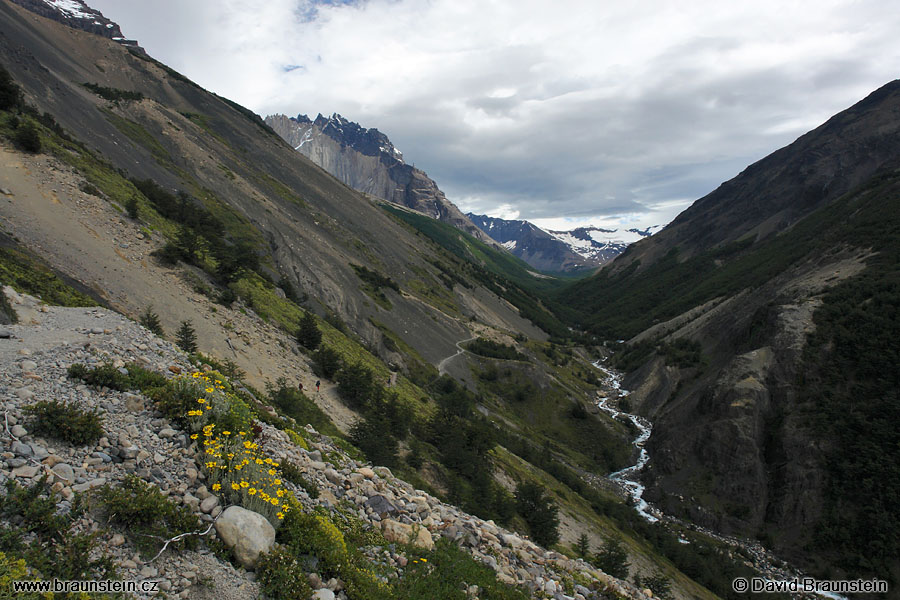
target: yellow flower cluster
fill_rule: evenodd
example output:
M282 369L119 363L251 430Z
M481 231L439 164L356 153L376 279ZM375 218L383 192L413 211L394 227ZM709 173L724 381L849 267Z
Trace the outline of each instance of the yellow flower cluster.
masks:
M222 381L211 380L201 373L193 373L192 378L200 379L209 384L205 389L207 397L196 400L201 408L187 412L193 427L199 432L190 436L202 444L204 457L201 463L213 491L225 493L231 501L271 518L283 519L290 508L285 499L287 493L279 476L278 463L262 455L259 445L253 441L252 433L248 431L233 432L228 430L217 431L216 424L206 422L211 415L206 412L213 410L217 402L225 402Z

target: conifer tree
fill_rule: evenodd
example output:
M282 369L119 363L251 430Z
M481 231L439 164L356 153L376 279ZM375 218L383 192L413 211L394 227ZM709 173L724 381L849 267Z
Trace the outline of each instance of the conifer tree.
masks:
M152 305L149 305L139 319L140 324L153 333L161 337L164 336L164 331L159 318L158 314L153 311Z
M582 533L579 537L576 543L576 551L580 557L586 559L588 555L589 551L589 539L587 533Z
M601 550L596 554L593 563L600 569L606 573L620 579L627 579L629 572L629 564L627 561L628 556L626 551L618 538L610 538L605 543Z
M313 351L318 347L321 341L322 334L318 327L315 317L310 311L305 311L299 325L299 329L296 337L299 344L308 350Z
M190 321L185 320L181 322L180 328L176 333L176 343L181 349L188 353L195 353L197 350L197 338L196 333Z
M559 541L559 527L558 508L542 487L535 483L528 482L517 486L515 494L518 512L528 524L534 541L547 548Z

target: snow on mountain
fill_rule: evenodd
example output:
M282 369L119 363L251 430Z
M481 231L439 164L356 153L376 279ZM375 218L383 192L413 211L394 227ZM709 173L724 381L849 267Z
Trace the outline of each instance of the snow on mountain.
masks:
M512 253L536 269L548 272L563 272L598 267L615 258L631 244L660 230L663 226L655 226L644 229L608 229L593 227L583 227L568 231L546 231L525 220L508 220L470 213L466 214L476 226Z

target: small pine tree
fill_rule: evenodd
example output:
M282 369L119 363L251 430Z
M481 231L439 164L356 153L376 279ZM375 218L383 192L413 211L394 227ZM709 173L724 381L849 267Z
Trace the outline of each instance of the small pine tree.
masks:
M126 209L127 213L131 219L137 220L139 217L139 207L137 198L135 196L131 196L126 203Z
M577 540L575 549L578 555L582 558L586 559L590 551L588 534L582 533Z
M318 347L321 341L322 334L318 327L315 317L310 311L305 311L304 315L300 322L299 329L296 337L299 344L308 350L313 351Z
M195 353L197 350L197 335L190 321L182 321L179 329L176 333L176 343L181 349L188 353Z
M529 525L533 539L540 545L548 548L559 540L559 527L558 508L551 498L539 484L528 482L517 486L515 494L518 511Z
M607 540L601 550L596 554L593 562L599 569L612 576L623 580L627 578L629 573L629 564L627 561L628 556L626 551L618 538L612 538Z
M153 333L161 337L164 336L164 331L158 315L153 310L152 305L149 305L139 319L140 324Z

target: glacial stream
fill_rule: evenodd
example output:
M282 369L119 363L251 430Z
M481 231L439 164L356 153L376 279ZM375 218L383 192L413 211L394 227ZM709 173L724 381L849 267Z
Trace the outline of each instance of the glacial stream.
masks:
M665 515L642 498L646 487L639 480L641 470L649 461L650 457L645 445L652 432L652 424L641 416L629 413L610 405L610 399L617 400L628 396L629 391L621 388L622 375L603 366L599 360L592 365L604 375L603 387L605 391L601 393L597 403L597 407L616 421L623 417L631 421L639 433L632 443L638 451L637 463L605 476L610 480L617 484L628 494L637 512L649 522L657 522L661 519L686 525L686 523ZM743 549L750 557L755 567L763 574L765 579L771 582L786 582L795 581L803 577L800 572L787 566L783 561L778 561L770 552L757 542L724 535L696 525L690 525L691 529L705 534L720 541ZM835 593L817 592L812 594L793 593L792 597L803 598L818 597L830 600L849 600L844 596ZM689 544L687 540L679 536L680 543Z
M626 493L630 496L638 513L649 522L657 522L660 518L654 514L656 510L647 503L643 498L645 487L639 480L640 472L650 459L649 454L644 446L652 432L652 426L650 422L640 416L622 411L609 405L609 397L600 397L597 404L598 408L606 413L615 420L622 416L630 420L640 433L633 441L633 445L638 451L638 458L635 464L610 474L607 477L621 486ZM618 398L622 398L628 395L628 391L621 388L621 375L604 367L597 361L592 365L605 375L604 387L615 392Z

